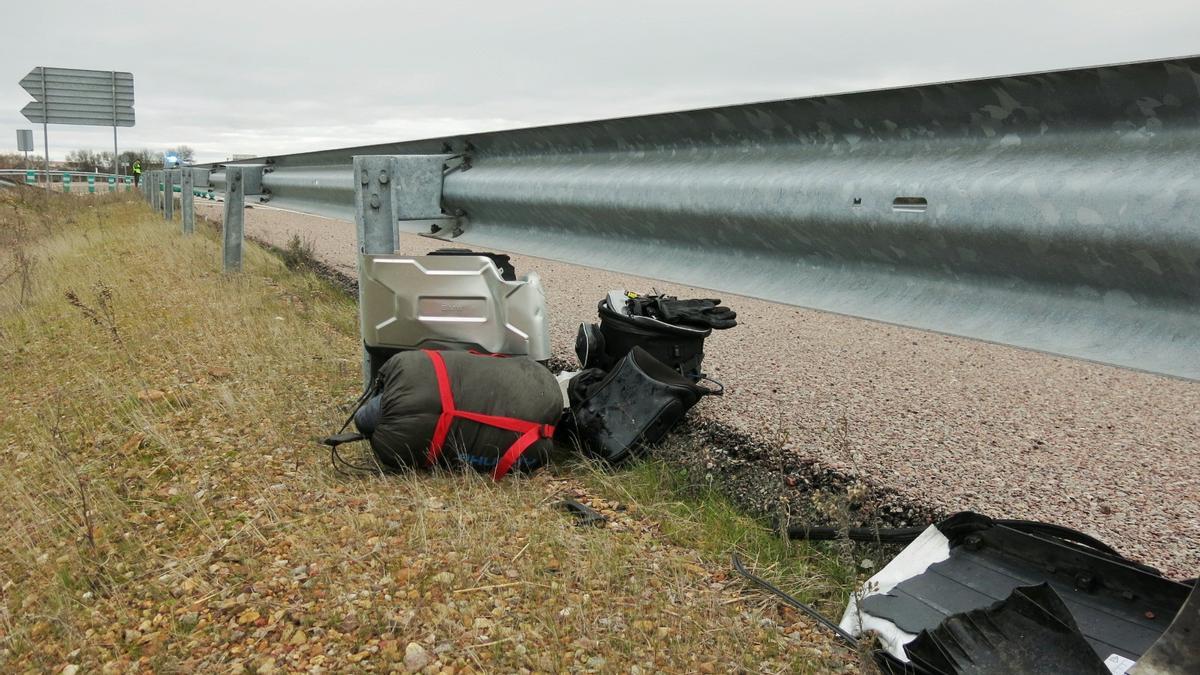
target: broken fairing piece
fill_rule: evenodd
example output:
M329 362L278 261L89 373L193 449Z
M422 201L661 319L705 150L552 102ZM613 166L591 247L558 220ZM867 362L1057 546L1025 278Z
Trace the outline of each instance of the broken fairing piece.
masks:
M1142 657L1134 668L1129 670L1130 675L1173 675L1179 673L1193 673L1200 672L1200 582L1192 580L1192 589L1183 607L1177 614L1167 630ZM1116 675L1125 675L1116 671L1111 662L1105 661ZM1133 663L1118 663L1128 668Z
M853 596L842 619L842 627L857 635L868 629L880 632L889 660L907 663L914 650L929 645L913 643L923 631L944 637L965 625L963 618L1000 611L1005 601L1030 611L1046 624L1044 630L1065 630L1055 620L1054 600L1035 595L1011 599L1016 589L1045 584L1068 611L1072 630L1112 672L1122 671L1146 653L1180 611L1190 587L1165 578L1114 553L1102 543L1064 528L1036 528L1019 522L1008 524L968 512L954 515L926 531ZM923 672L973 672L965 663L981 663L997 656L984 652L984 642L961 634L962 653L936 667L924 668L914 662L909 664ZM1056 660L1065 655L1051 652L1073 642L1065 639L1041 648L1046 670L1061 672Z
M902 661L908 661L903 646L916 638L916 634L903 631L891 620L859 611L859 603L869 596L888 593L902 581L924 573L931 564L945 560L949 557L949 540L932 524L898 555L866 582L860 592L851 594L847 607L839 624L841 629L852 635L859 635L869 631L875 632L885 650L894 657Z
M1084 638L1071 613L1058 595L1045 582L1036 586L1018 587L1006 598L987 607L949 616L934 629L924 631L905 648L912 662L924 670L935 673L1015 675L1043 672L1058 675L1109 675L1110 671Z

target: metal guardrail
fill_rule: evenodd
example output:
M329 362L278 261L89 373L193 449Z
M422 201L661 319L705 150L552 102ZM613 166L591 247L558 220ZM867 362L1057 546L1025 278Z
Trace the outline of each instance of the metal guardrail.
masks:
M59 169L52 169L50 172L50 178L60 180L65 175L70 175L75 178L83 178L90 176L107 179L107 178L115 175L111 173L96 173L88 171L67 170ZM45 177L45 173L43 169L39 168L33 169L13 168L11 169L0 169L0 175L16 175L24 177L32 172L40 182ZM117 177L123 179L130 176L127 174L116 174Z
M398 230L430 232L461 243L538 256L1177 376L1200 379L1200 93L1200 56L974 80L260 158L243 162L245 193L288 209L351 220L355 214L353 156L377 155L423 156L441 162L440 213L400 219ZM427 182L397 175L390 188L403 194L428 190ZM224 175L216 165L210 183L223 189Z
M108 192L127 191L132 189L132 176L124 174L99 173L65 170L51 170L49 174L49 183L59 183L65 192L71 192L71 185L78 185L81 190L91 193L97 192L96 185L107 186ZM0 177L19 178L22 183L30 185L47 185L47 175L45 171L40 169L0 169Z

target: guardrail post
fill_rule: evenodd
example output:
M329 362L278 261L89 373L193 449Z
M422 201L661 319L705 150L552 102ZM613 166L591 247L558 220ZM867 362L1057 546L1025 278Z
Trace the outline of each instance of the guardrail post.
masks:
M181 202L181 210L182 232L185 234L191 234L194 230L193 172L192 168L185 168L181 170L181 190L180 194Z
M363 275L363 255L395 253L396 247L395 231L396 215L393 200L393 176L394 156L353 156L357 249L360 255L358 263L359 291L359 308L360 336L363 317L362 291ZM369 386L372 375L370 359L364 344L362 354L362 362L364 389Z
M151 171L148 175L148 182L149 198L152 209L158 212L161 212L161 204L159 184L159 177L157 171Z
M165 170L163 173L163 193L164 203L163 216L165 220L173 220L174 212L174 170Z
M399 231L414 231L414 227L424 231L446 229L447 233L456 230L456 218L443 215L441 208L444 166L450 155L370 155L353 157L356 232L359 255L358 263L360 322L360 336L363 332L363 312L362 291L366 283L364 276L364 255L393 254L398 246L397 235ZM364 387L369 386L374 373L381 364L372 364L364 342L363 357L363 371Z
M226 181L222 246L223 268L226 273L241 272L244 229L244 198L243 169L237 166L228 166L226 170Z

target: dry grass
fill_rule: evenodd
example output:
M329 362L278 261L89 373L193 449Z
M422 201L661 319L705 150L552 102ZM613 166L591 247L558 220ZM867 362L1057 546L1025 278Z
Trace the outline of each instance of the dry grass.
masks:
M313 275L292 273L275 257L248 245L243 274L230 278L219 274L219 244L206 232L185 238L135 200L26 197L30 191L0 191L0 231L5 233L2 265L32 259L28 283L0 283L0 441L0 527L8 539L0 554L0 671L54 671L79 663L86 671L405 670L406 665L427 671L818 671L847 669L854 660L801 618L750 596L728 574L723 549L687 546L638 504L635 491L550 472L496 486L476 475L396 476L347 479L334 473L313 439L336 428L357 390L359 366L353 302ZM614 523L606 529L580 529L554 505L567 493L607 508ZM607 488L625 509L594 496Z

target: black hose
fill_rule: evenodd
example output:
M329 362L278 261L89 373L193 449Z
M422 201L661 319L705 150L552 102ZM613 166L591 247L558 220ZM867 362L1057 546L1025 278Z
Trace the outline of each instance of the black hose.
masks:
M927 528L923 527L901 528L850 528L845 530L832 527L816 527L800 524L787 527L787 535L789 539L796 540L826 541L842 539L863 542L889 544L909 544Z
M826 541L843 539L869 543L904 545L911 543L928 527L887 528L850 528L818 527L801 524L794 524L787 527L787 537L792 540ZM1020 519L994 519L991 523L1004 526L1027 534L1058 539L1078 545L1160 576L1161 572L1155 568L1130 560L1109 545L1085 533L1061 525Z

